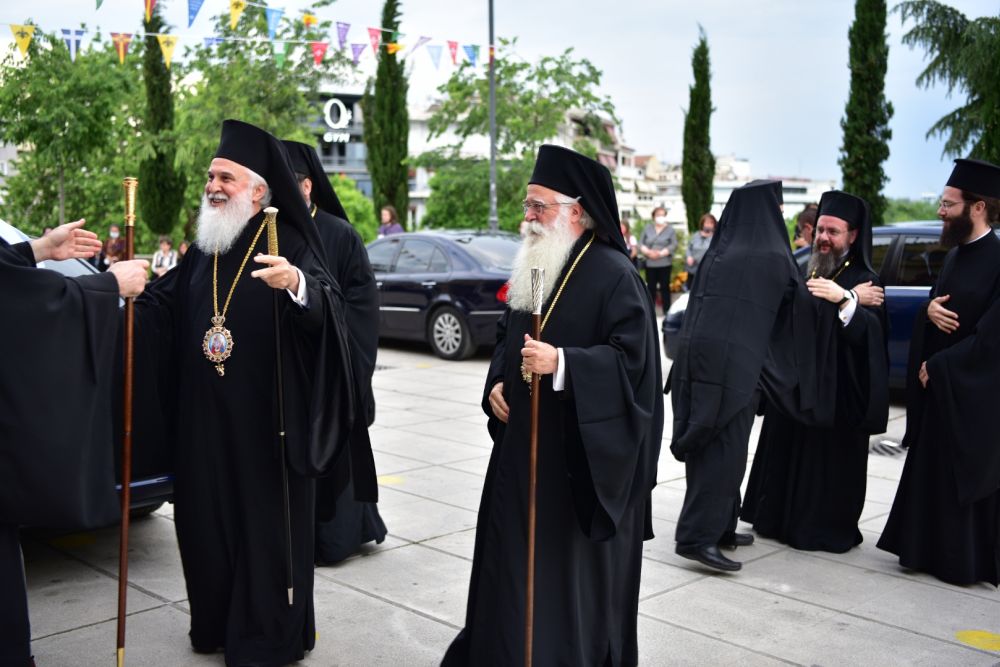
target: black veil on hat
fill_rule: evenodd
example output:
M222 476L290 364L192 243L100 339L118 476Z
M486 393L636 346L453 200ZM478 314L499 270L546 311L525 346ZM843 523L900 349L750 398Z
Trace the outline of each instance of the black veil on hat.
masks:
M621 232L619 212L611 174L607 167L592 159L564 147L547 144L540 147L529 183L545 187L570 197L579 197L579 202L594 221L596 235L603 240L627 255L628 250Z
M872 263L872 226L868 204L864 199L843 191L832 190L824 193L821 197L817 214L817 223L821 216L827 215L839 218L846 221L850 230L855 230L859 233L852 246L852 251L872 274L877 275Z
M969 159L955 159L955 165L946 185L960 189L981 196L993 198L1000 198L1000 166L981 160Z
M320 264L325 267L325 254L316 227L306 206L297 181L289 162L288 154L283 144L271 134L256 126L234 119L223 120L220 141L215 157L230 160L254 172L265 180L271 191L272 199L271 205L279 209L278 224L290 224L298 229Z
M314 147L297 141L283 140L284 146L288 153L291 166L296 173L309 178L312 183L311 201L320 209L330 214L349 222L348 217L327 175L323 169L319 156Z

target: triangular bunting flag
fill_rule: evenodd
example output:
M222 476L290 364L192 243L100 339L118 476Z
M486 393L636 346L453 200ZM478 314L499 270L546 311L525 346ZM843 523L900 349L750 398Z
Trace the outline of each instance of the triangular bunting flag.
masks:
M72 30L70 29L62 29L63 37L69 51L71 59L74 63L80 47L81 38L85 31L81 29Z
M363 52L367 47L367 45L363 43L351 43L353 65L358 65L360 57Z
M144 0L145 8L145 18L146 22L150 21L153 10L156 4L157 0Z
M315 26L319 22L316 16L310 13L305 13L303 16L303 21L304 25L308 28Z
M411 53L415 51L425 44L430 41L431 38L426 36L421 36L415 44L411 48Z
M283 68L286 61L288 43L274 42L273 47L273 52L276 64L279 68Z
M188 0L188 27L190 28L192 25L204 2L204 0Z
M112 40L119 57L120 64L123 64L127 53L128 47L132 39L132 34L111 32Z
M373 28L369 27L368 31L373 52L377 53L381 39L381 29L377 28Z
M96 9L100 9L101 6L103 2L103 0L96 0Z
M234 31L240 18L246 7L246 3L245 0L230 0L230 11L231 15L230 20L230 28Z
M347 42L347 38L350 27L350 23L338 22L336 23L339 45L339 49L343 50Z
M269 39L274 40L276 36L276 31L280 20L284 12L284 9L279 9L265 8Z
M478 45L464 45L463 48L468 59L472 66L472 67L476 67L478 57L479 47Z
M401 50L404 46L398 43L387 43L386 46L387 53L391 56Z
M16 43L23 57L27 55L27 51L35 29L35 25L29 25L11 24L11 29Z
M405 35L404 34L397 31L392 33L392 37L390 41L390 42L395 43L399 43L401 40Z
M426 49L430 56L436 70L439 69L441 55L443 47L440 45L428 45Z
M167 35L156 35L161 49L166 67L169 71L175 47L178 40L177 36Z
M457 55L458 43L455 41L448 41L447 43L451 57L453 65L457 65Z
M320 65L329 45L329 42L318 42L311 42L311 47L315 65Z

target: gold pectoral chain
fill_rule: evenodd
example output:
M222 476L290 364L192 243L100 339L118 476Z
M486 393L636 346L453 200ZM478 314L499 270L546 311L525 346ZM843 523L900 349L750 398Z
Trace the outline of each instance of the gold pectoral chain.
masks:
M580 261L591 245L596 235L597 234L593 234L589 240L571 265L569 270L561 283L544 317L540 327L539 334L543 331L565 287ZM520 367L523 381L530 384L532 374L525 369L523 360Z
M839 269L829 280L835 281L838 276L845 270L850 266L850 260L847 260ZM810 277L810 278L815 280L817 271L814 269Z
M215 368L220 377L224 375L224 369L223 362L230 357L234 345L234 341L231 333L224 325L227 311L236 287L259 239L267 224L267 218L261 224L254 237L240 265L229 290L221 312L218 305L218 252L214 253L213 266L213 309L214 315L211 319L213 326L207 331L203 340L203 352L210 362L215 364Z

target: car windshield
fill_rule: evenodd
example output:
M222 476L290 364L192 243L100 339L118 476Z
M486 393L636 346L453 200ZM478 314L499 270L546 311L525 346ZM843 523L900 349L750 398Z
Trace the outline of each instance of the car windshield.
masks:
M454 238L453 240L460 245L481 264L484 268L508 271L512 269L514 259L520 244L520 238L513 236L471 235Z

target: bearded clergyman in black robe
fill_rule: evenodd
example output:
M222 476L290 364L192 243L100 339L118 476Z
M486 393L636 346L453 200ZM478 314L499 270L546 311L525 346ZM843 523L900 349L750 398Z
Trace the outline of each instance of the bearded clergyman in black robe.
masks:
M901 566L929 573L948 583L960 585L988 582L996 586L1000 580L1000 440L994 410L1000 403L1000 242L993 228L1000 223L1000 166L976 160L958 160L944 190L937 215L943 220L942 243L950 247L925 312L918 317L912 340L907 388L907 429L903 444L909 448L895 499L878 547L898 555Z
M876 272L871 267L871 224L866 201L845 192L829 191L820 200L813 250L806 272L810 293L829 302L824 308L837 310L838 317L825 319L826 326L836 329L836 387L834 421L831 428L817 428L799 420L797 415L765 406L765 417L740 516L760 535L778 540L799 549L844 552L863 541L857 524L865 501L869 435L885 431L888 411L888 365L886 351L887 323Z
M220 146L210 166L194 244L179 267L155 282L136 303L136 388L156 390L136 395L136 449L166 433L175 459L175 523L191 610L190 640L196 652L225 651L226 665L284 665L299 659L314 646L313 577L314 477L331 473L345 453L355 414L355 398L341 290L325 268L322 246L281 143L262 129L229 119L223 125ZM269 254L264 207L277 207L278 256ZM281 460L278 368L281 372L286 454ZM284 466L287 470L288 525L285 518ZM280 333L280 361L275 358Z
M93 257L102 247L95 233L82 229L82 220L59 226L41 238L9 246L0 238L0 302L10 323L0 329L0 348L12 353L3 365L0 395L0 666L25 667L33 665L25 578L18 533L20 526L79 530L105 526L119 519L113 460L111 410L116 328L119 296L134 297L145 287L148 261L118 261L105 273L72 278L44 268L44 261Z
M479 513L465 627L449 648L443 665L519 665L524 660L529 459L530 394L524 373L540 373L536 539L535 556L533 660L538 665L637 665L637 613L643 542L651 537L650 493L654 486L663 420L658 336L648 291L631 263L621 231L611 172L597 162L565 148L547 145L540 148L524 204L527 235L514 264L508 298L484 392L483 406L494 442ZM541 340L532 340L531 267L545 268Z
M304 198L317 227L326 255L327 267L343 292L346 323L348 327L354 385L359 418L355 419L350 439L349 455L345 457L332 475L317 482L316 564L330 564L340 562L358 551L363 544L373 541L381 544L387 533L387 529L373 501L377 494L376 488L355 489L351 481L351 465L361 466L355 478L363 480L375 480L368 428L375 420L375 404L371 383L377 355L379 310L377 286L363 241L352 225L323 168L315 148L299 142L285 140L284 144Z

